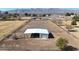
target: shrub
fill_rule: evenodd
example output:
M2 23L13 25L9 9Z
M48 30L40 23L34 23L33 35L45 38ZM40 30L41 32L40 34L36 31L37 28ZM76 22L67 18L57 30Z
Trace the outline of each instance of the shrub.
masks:
M66 25L66 29L68 29L69 30L75 28L71 25Z
M71 16L71 14L70 13L66 13L65 16Z
M63 50L67 47L68 41L66 39L60 38L57 40L56 46L57 46L62 50Z
M69 16L74 15L74 13L66 13L65 16Z
M13 38L17 39L15 40L20 39L24 38L24 35L21 33L15 33L15 37Z
M77 25L76 21L74 19L71 23L71 25Z
M76 21L79 21L79 16L77 15L75 15L72 19Z

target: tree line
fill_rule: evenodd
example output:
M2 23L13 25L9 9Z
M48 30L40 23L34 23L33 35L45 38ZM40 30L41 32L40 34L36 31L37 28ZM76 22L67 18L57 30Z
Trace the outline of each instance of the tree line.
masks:
M14 20L19 19L20 21L20 17L24 17L22 16L29 17L36 17L40 16L41 17L45 17L46 15L51 16L51 14L41 14L29 13L22 13L24 14L20 13L10 13L7 11L3 12L3 14L0 10L0 20Z

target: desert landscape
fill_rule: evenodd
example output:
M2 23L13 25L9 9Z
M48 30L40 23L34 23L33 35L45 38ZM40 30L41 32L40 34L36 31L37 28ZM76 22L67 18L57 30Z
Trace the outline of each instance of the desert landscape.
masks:
M79 16L77 12L76 14L76 12L72 10L72 13L70 10L66 10L62 9L61 10L62 12L59 11L60 9L56 9L58 10L56 13L54 10L54 13L53 10L55 9L47 9L43 12L44 11L40 11L37 9L33 9L27 12L28 11L25 9L23 10L26 10L26 12L23 11L23 14L21 9L21 13L19 8L19 13L15 12L16 9L12 11L7 11L0 13L0 50L4 50L13 51L11 50L20 51L18 50L27 51L78 51L79 49L79 23L78 19L79 21ZM25 35L25 30L26 32L28 28L29 31L29 29L33 29L37 30L41 29L41 31L32 31L34 30L27 32ZM48 30L47 31L47 33L43 32L42 29ZM50 10L50 12L47 12L47 10ZM53 13L50 13L52 10ZM37 12L34 11L37 10ZM41 10L43 10L42 8ZM78 10L77 11L78 13Z

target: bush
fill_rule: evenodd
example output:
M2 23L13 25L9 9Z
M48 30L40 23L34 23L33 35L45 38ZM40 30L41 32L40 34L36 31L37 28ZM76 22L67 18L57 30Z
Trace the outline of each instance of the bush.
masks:
M74 19L71 23L71 25L77 25L76 21Z
M34 17L35 17L38 15L36 14L31 15Z
M45 14L41 15L44 17L47 15Z
M68 29L69 30L75 28L71 25L66 25L66 29Z
M15 37L13 38L17 39L15 40L20 39L24 38L24 35L21 33L15 33Z
M69 16L74 15L74 13L66 13L65 16Z
M77 15L75 15L72 19L76 21L79 21L79 16Z
M29 14L27 13L25 13L25 16L29 16Z
M70 13L66 13L65 16L71 16L71 14Z
M71 15L74 15L74 13L71 13Z
M57 40L56 46L57 46L62 50L63 50L67 47L68 41L66 39L60 38Z

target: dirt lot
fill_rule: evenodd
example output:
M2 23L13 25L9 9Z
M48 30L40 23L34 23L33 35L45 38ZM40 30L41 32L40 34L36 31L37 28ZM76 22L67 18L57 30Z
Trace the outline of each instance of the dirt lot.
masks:
M28 39L27 41L27 38L17 40L13 40L12 36L13 38L13 35L8 38L8 39L12 39L10 40L5 40L0 43L0 49L3 50L59 50L56 46L56 40L60 37L66 38L69 42L69 45L79 49L79 40L78 39L74 37L70 34L58 26L54 23L48 20L40 20L42 21L38 20L34 20L30 22L29 23L19 30L16 32L24 33L24 31L28 28L43 28L48 29L49 32L52 32L55 38L50 39L46 40L38 40L31 38L30 40Z

